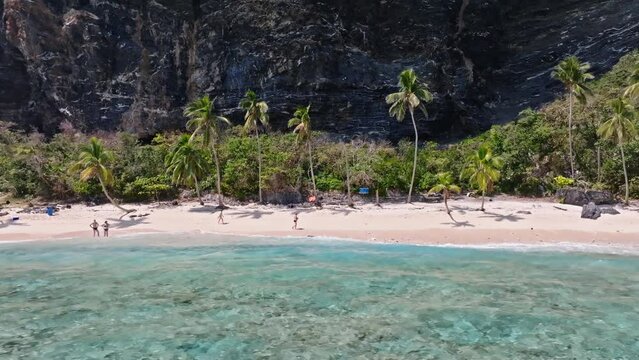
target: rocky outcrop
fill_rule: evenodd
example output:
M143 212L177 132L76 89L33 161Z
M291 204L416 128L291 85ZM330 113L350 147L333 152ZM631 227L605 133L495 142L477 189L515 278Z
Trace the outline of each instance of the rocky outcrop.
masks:
M602 213L600 208L599 208L595 203L591 202L586 205L584 205L582 209L581 218L588 219L596 220L596 219L600 218Z
M597 205L607 205L614 204L615 200L611 192L607 191L591 190L584 190L576 188L564 188L558 190L556 195L562 203L570 205L581 206L586 205L591 202Z
M444 133L463 133L512 119L519 110L551 100L561 87L549 79L550 68L561 58L572 53L593 63L596 74L609 69L623 53L639 46L639 2L584 0L479 0L407 0L389 1L367 0L188 0L2 0L3 21L0 31L0 118L52 134L63 121L83 130L127 130L143 135L183 126L181 108L190 100L205 93L218 98L217 106L238 123L242 120L235 106L246 89L255 89L271 104L273 128L283 130L294 106L312 103L316 128L344 135L362 135L393 140L412 135L410 124L398 124L388 116L383 96L393 90L399 70L411 66L428 81L436 100L428 106L431 122L420 117L419 130L422 135L433 136Z

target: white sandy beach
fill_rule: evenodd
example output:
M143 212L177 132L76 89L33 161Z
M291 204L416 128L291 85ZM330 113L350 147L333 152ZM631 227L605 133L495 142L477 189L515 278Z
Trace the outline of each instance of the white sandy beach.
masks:
M515 244L545 245L564 243L639 248L639 207L617 207L618 215L603 215L598 220L580 219L581 207L560 205L547 200L500 198L486 204L486 212L478 211L480 199L463 198L449 202L456 222L446 215L442 204L387 204L380 208L369 204L353 209L347 207L327 206L320 210L300 207L293 209L283 207L251 205L231 208L224 211L225 225L218 224L214 204L203 207L195 203L187 203L174 207L160 207L156 205L129 206L137 209L137 214L150 214L142 218L131 219L127 216L122 220L118 219L122 213L109 204L92 207L78 205L63 210L51 217L44 214L11 214L3 218L0 224L0 241L48 240L92 237L92 232L88 225L95 219L101 224L107 219L111 224L111 238L140 233L210 233L234 235L247 235L342 238L381 242L441 245L445 244L458 245ZM295 211L299 214L299 230L291 230ZM18 222L7 221L12 215L21 217Z

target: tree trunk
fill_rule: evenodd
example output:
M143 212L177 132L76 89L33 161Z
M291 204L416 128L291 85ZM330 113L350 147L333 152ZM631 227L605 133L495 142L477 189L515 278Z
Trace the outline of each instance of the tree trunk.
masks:
M350 164L349 157L347 151L346 144L342 144L342 157L344 158L345 162L344 164L346 176L346 182L347 192L348 202L348 206L353 207L354 207L354 204L352 198L351 184L350 177Z
M455 221L451 214L451 211L448 206L447 201L449 197L449 192L448 190L444 190L443 195L446 211L451 220Z
M204 203L202 199L200 190L198 180L197 182L197 177L194 177L195 189L196 187L196 193L200 203L200 205L204 206Z
M448 215L449 213L450 215L451 210L450 212L447 202L448 197L448 193L445 189L443 192L443 198L445 206Z
M485 190L482 190L482 201L480 210L483 211L485 211L484 205L485 203Z
M124 214L127 214L133 212L137 211L136 210L130 209L126 209L117 204L114 200L109 194L103 181L101 177L99 176L98 175L98 179L104 194L113 206L126 213Z
M313 167L312 150L311 144L311 140L309 137L308 141L309 161L310 165L310 169L312 181L313 189L313 195L316 196L317 194L316 184L315 179Z
M573 154L573 149L572 128L573 106L573 89L571 86L569 89L569 119L568 123L569 145L569 156L571 171L571 178L574 179L575 177L575 170Z
M414 158L412 174L408 197L407 199L407 203L411 203L412 201L412 190L413 190L416 171L417 162L418 142L418 133L414 117L414 112L412 108L410 108L410 112L415 134L414 154Z
M221 175L220 168L219 159L217 151L215 144L213 144L212 149L212 151L216 168L216 184L218 195L218 204L219 208L224 206L221 188Z
M628 205L629 203L629 184L627 171L625 159L625 156L623 148L623 144L619 144L620 147L622 159L623 168L625 181L625 204Z
M597 146L597 182L600 183L601 183L601 148L598 144Z
M259 199L259 203L262 204L263 202L262 187L261 183L262 163L261 144L260 142L259 131L256 125L255 133L256 132L257 141L258 159L258 183Z

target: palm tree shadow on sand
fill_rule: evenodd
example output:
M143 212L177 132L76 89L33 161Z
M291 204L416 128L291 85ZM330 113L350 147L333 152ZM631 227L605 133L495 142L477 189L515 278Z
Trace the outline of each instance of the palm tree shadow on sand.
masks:
M472 224L467 221L456 221L454 220L451 222L440 223L443 225L449 225L455 228L471 227L472 228L476 226Z
M215 213L219 211L220 207L217 205L203 205L205 206L201 206L193 207L188 210L189 212L198 213Z
M112 223L110 224L112 229L125 229L140 225L147 225L149 224L144 217L136 217L138 218L134 218L125 220L116 219L112 218L107 220Z
M505 215L489 212L484 212L485 216L480 216L480 218L494 218L496 222L508 221L513 222L517 222L524 219L523 217L512 214Z
M259 219L266 215L271 215L275 213L272 211L266 211L256 210L248 211L250 210L242 211L237 210L239 211L229 212L228 215L238 218L246 218Z
M22 223L8 220L6 221L0 221L0 228L4 228L16 226L27 226L29 225Z

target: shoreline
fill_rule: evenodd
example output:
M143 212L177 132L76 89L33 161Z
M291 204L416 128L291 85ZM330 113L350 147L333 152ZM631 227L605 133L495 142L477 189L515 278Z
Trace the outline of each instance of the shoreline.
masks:
M604 215L598 220L580 219L581 207L559 205L545 200L497 198L489 202L485 212L477 211L479 200L464 198L450 201L456 221L452 221L439 203L387 204L381 209L372 205L363 205L355 209L342 206L326 206L322 209L251 205L234 207L224 211L225 225L217 224L217 210L212 205L203 207L195 203L187 203L174 207L160 207L156 205L139 205L137 214L149 214L145 217L119 220L121 213L108 204L92 207L77 205L52 217L41 214L19 214L20 220L15 223L0 223L0 243L13 243L29 241L88 240L92 239L89 224L94 218L100 223L107 219L111 224L111 235L114 239L126 236L198 234L205 235L244 237L297 238L299 239L318 238L361 241L372 243L459 247L505 247L530 246L545 247L571 243L575 247L600 247L639 252L639 222L635 221L639 207L617 207L619 215ZM293 213L299 213L299 230L291 230Z
M259 239L267 245L286 245L290 243L298 244L304 241L335 242L342 244L363 244L387 246L410 246L449 249L491 250L521 252L550 252L584 254L596 254L639 257L639 244L621 244L617 243L599 244L570 241L548 241L536 243L528 242L489 242L481 243L453 242L449 243L421 241L422 242L373 240L330 236L311 236L303 237L291 235L284 236L253 234L203 233L131 232L112 239L116 241L107 241L97 240L93 242L91 237L59 237L51 239L0 240L0 251L3 245L46 244L75 245L73 244L117 245L182 246L190 247L207 246L215 246L233 244L245 244L252 239ZM170 240L157 240L159 235L172 236L192 236L203 237L209 235L225 238L209 238ZM145 238L145 236L157 236L153 239ZM133 239L132 242L124 243L124 241Z

